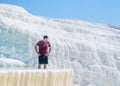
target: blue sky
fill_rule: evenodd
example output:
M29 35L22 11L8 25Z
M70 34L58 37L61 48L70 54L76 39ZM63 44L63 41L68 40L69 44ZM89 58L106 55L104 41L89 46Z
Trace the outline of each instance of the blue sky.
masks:
M63 18L76 19L88 21L90 22L103 23L118 25L120 26L120 0L0 0L0 3L14 4L15 5L21 6L31 13L31 14L35 15L48 17L53 18Z

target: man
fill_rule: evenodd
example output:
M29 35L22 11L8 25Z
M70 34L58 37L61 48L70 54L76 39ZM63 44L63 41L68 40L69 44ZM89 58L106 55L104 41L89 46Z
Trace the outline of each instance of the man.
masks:
M43 38L43 40L40 40L35 46L35 50L38 55L38 60L39 64L38 65L38 69L40 69L42 64L44 64L44 69L48 68L47 67L48 61L48 56L50 52L51 48L51 46L48 40L48 36L46 34Z

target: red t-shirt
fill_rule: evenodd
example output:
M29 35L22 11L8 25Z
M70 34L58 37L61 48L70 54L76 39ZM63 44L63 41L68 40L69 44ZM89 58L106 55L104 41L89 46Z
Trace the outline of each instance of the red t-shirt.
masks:
M49 54L49 47L51 47L50 43L48 42L50 41L45 42L42 40L37 43L37 44L39 47L39 53L42 55L48 56Z

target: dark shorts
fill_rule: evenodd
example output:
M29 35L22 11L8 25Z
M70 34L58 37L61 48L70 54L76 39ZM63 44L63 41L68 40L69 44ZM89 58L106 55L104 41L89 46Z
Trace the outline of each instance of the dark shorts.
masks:
M38 60L39 64L48 64L48 56L46 56L42 55L38 57Z

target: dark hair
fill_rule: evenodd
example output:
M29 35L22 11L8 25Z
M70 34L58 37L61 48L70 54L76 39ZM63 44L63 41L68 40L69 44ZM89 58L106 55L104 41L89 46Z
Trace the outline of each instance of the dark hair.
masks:
M43 38L46 39L44 38L48 38L48 36L46 34Z

